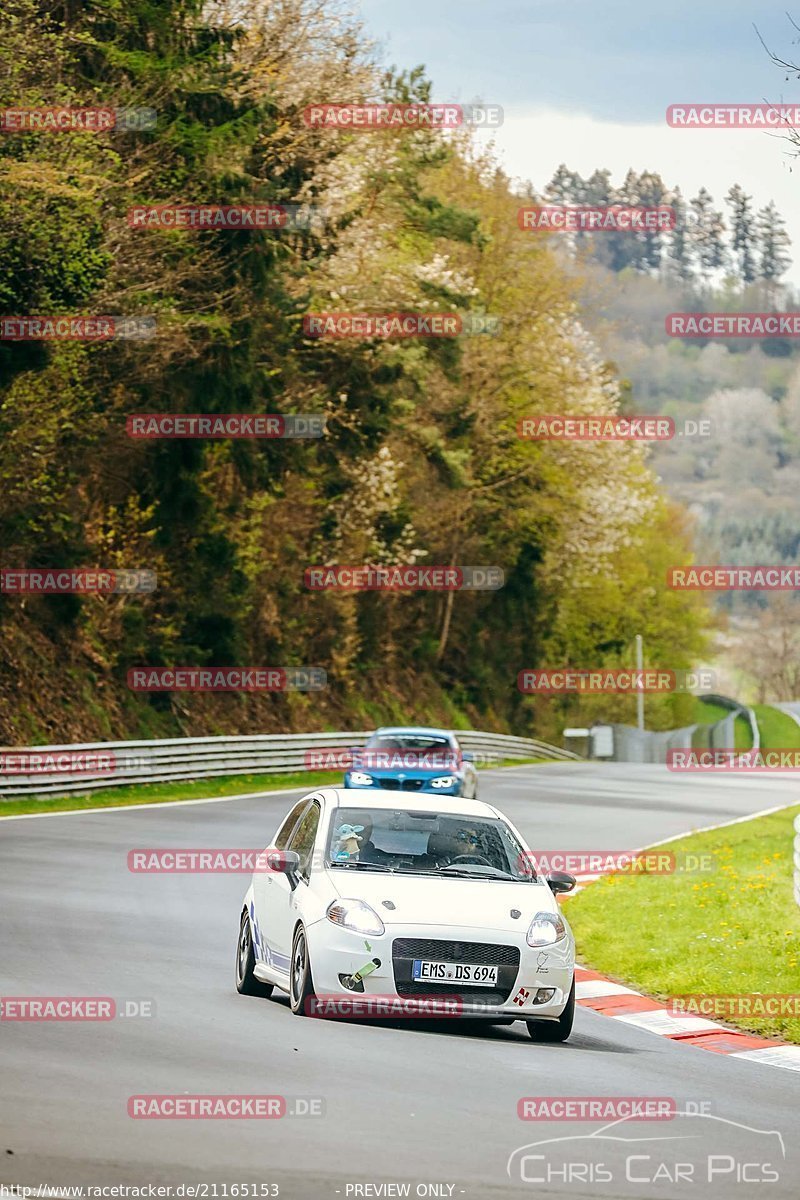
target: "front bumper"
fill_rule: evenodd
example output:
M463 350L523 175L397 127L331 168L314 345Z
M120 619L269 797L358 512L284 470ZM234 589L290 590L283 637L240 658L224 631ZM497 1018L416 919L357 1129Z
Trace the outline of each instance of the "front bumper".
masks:
M374 1001L375 1015L381 1016L381 1000L397 1001L394 1012L384 1014L426 1017L441 1015L468 1018L559 1018L567 1002L574 974L574 940L569 932L563 942L537 950L527 945L525 933L457 926L393 924L380 936L358 934L323 920L308 927L307 936L316 995L353 999L355 1015L370 1015L368 1000ZM498 965L498 986L484 988L435 983L413 984L410 964L415 957L447 961L446 950L440 953L424 948L430 942L454 943L461 948L462 960ZM377 959L380 964L362 980L358 990L350 990L343 981ZM537 1003L536 995L542 989L553 989L551 998ZM438 998L446 1012L431 1011L431 998ZM477 945L487 950L473 950Z

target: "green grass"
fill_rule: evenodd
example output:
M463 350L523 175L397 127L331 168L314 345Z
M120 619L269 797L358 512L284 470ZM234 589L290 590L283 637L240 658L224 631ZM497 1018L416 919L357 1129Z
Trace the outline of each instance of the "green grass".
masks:
M769 705L754 705L753 710L756 716L760 734L761 746L765 749L784 749L796 747L800 747L800 727L790 716Z
M697 699L695 701L695 710L692 718L700 726L695 729L692 735L692 747L696 749L708 749L710 745L710 726L731 715L731 710L718 705ZM752 735L749 723L744 716L738 715L734 722L734 748L742 750L752 748Z
M341 783L342 771L328 772L301 772L293 774L237 775L202 780L123 786L61 796L39 798L30 796L0 802L0 817L32 813L80 810L94 808L104 808L217 797L278 789L313 788Z
M736 717L734 724L734 749L745 750L752 748L753 741L752 732L749 721L744 716L740 715Z
M709 856L710 869L692 872L679 870L669 875L618 875L605 877L567 900L566 912L576 937L581 962L659 999L688 994L795 994L800 992L800 908L792 897L792 823L800 806L723 828L678 839L658 849L677 853L680 868L682 852ZM800 1044L800 1018L724 1019L728 1024Z
M311 789L324 786L336 786L342 783L342 770L332 771L238 775L188 781L123 786L71 794L58 797L43 797L29 796L0 802L0 819L5 816L116 807L172 801L212 798L274 790ZM553 760L538 758L525 759L506 759L490 766L479 765L478 770L493 769L497 767L541 764Z
M695 697L694 712L692 716L692 721L701 724L712 724L730 715L731 710L720 705L714 704Z

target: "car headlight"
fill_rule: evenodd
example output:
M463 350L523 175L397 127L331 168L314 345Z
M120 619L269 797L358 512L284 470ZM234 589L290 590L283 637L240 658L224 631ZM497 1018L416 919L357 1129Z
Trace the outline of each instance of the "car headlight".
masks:
M566 935L566 927L560 914L555 914L547 912L540 912L535 915L527 932L526 939L529 946L538 947L554 944L562 940Z
M352 771L350 774L350 782L359 785L369 785L373 784L373 777L365 772L357 771Z
M385 927L379 915L366 903L357 899L343 899L334 901L328 907L326 915L329 920L339 926L361 934L384 935Z
M449 775L445 776L439 777L431 780L431 786L434 788L444 788L453 786L457 781L457 777L454 775Z

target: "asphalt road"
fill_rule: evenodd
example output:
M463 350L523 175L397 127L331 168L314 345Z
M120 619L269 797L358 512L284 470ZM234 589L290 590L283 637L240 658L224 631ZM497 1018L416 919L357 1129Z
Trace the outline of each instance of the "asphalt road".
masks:
M280 993L269 1000L237 996L232 983L239 904L247 881L232 875L136 875L127 871L126 852L135 847L262 847L268 843L293 794L9 820L0 823L0 995L99 995L154 1002L155 1016L86 1023L0 1022L0 1183L70 1185L208 1184L211 1197L236 1184L274 1184L284 1200L379 1195L618 1197L796 1197L800 1191L800 1074L685 1047L582 1009L566 1045L536 1045L520 1023L508 1027L310 1020L294 1017ZM481 773L482 797L504 809L533 845L544 849L627 849L798 799L797 781L763 776L677 776L660 767L623 764L557 764ZM682 1106L703 1105L709 1115L616 1129L615 1135L649 1139L631 1150L630 1143L584 1142L598 1124L524 1123L516 1114L521 1096L673 1096ZM133 1120L127 1114L128 1096L153 1093L268 1094L322 1101L323 1115L265 1120ZM538 1140L575 1136L585 1140L547 1148L547 1161L527 1159L524 1174L551 1182L523 1182L513 1150ZM705 1182L708 1153L732 1156L715 1162L715 1181ZM782 1134L786 1158L782 1158L769 1131ZM774 1167L778 1181L758 1183Z

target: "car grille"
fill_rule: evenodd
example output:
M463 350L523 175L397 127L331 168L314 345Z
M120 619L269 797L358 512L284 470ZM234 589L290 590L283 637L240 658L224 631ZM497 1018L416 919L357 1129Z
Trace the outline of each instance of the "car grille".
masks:
M383 789L390 790L419 791L423 788L425 780L420 779L406 779L401 781L394 778L379 779L377 781Z
M404 938L394 940L392 951L394 957L416 959L429 959L437 961L458 962L486 965L501 965L519 967L520 955L517 947L485 943L472 943L435 939L410 939Z
M464 942L439 939L417 939L402 938L393 940L392 957L396 991L400 996L436 995L445 998L458 998L471 1002L478 998L488 1005L502 1004L507 1000L515 983L519 969L520 957L518 948L499 944ZM438 984L413 980L413 959L430 959L436 961L458 962L498 966L497 988L464 986L452 991Z

